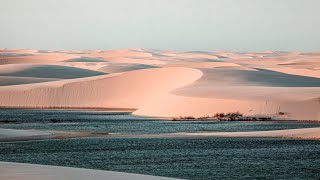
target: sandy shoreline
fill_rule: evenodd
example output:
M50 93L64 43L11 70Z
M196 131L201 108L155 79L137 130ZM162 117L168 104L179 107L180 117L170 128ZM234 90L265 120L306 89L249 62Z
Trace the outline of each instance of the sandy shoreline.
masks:
M94 180L111 179L125 180L128 179L145 180L152 179L156 180L175 179L173 178L162 177L147 175L137 174L108 171L79 168L76 168L57 166L40 165L32 164L21 163L5 162L0 162L0 179L28 180L44 180L42 179L51 180L62 179L75 180L79 180L96 179Z
M33 109L50 110L76 110L99 111L116 112L132 112L136 110L137 109L129 108L114 108L96 107L68 107L50 106L42 106L44 107L38 106L0 106L0 109Z
M0 142L6 142L27 141L56 139L57 140L61 139L80 138L283 138L292 139L315 140L320 140L320 127L318 128L308 128L292 129L280 130L260 131L238 132L196 132L192 133L182 132L175 133L155 134L119 134L107 133L85 132L74 132L52 131L28 130L6 129L0 129Z

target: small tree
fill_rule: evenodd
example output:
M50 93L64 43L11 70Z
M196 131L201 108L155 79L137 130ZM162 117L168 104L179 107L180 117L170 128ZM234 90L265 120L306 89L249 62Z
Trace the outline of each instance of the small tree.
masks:
M221 119L225 117L225 114L223 113L216 113L214 116L214 118L216 118L220 120Z

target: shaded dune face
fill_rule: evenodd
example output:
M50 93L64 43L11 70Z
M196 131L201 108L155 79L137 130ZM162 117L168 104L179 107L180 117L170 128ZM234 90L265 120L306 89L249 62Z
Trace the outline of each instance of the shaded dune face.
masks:
M0 76L6 76L27 77L48 78L56 78L65 79L78 78L94 76L101 75L105 74L105 73L84 69L72 67L63 66L55 65L40 65L24 64L20 64L16 65L10 64L12 65L4 65L0 66Z
M262 69L256 68L257 71L236 69L237 68L225 68L221 67L223 68L202 69L204 76L192 85L197 86L203 86L215 84L215 86L221 85L230 86L251 86L284 87L320 87L320 78L318 78L303 76L287 74L279 72Z
M5 76L0 76L0 86L8 86L13 85L26 84L39 83L43 82L56 81L61 79L51 78L41 78L27 77L23 77Z
M130 108L137 109L133 114L140 115L165 117L184 116L200 116L213 115L214 113L239 111L245 115L261 115L287 119L310 120L320 120L320 78L319 53L279 52L266 51L253 53L247 52L213 52L197 51L181 52L134 48L127 49L104 51L70 51L0 50L0 94L0 106L57 107L93 107L116 108Z

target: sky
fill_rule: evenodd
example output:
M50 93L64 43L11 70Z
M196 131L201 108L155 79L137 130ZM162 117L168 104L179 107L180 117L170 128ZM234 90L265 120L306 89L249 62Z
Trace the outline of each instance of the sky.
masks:
M91 49L103 50L125 48L143 48L185 51L193 50L214 51L263 51L267 50L284 51L320 51L320 0L0 0L0 48L29 48L47 50L76 49Z

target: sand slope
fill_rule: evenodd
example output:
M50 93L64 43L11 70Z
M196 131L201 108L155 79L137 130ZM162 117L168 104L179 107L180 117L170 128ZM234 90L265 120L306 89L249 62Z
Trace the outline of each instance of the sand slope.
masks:
M7 86L5 87L0 87L0 106L20 106L43 107L113 107L134 108L138 108L147 101L149 101L176 88L186 85L201 77L202 73L198 70L189 68L154 68L136 71L132 71L127 73L115 75L107 75L88 78L80 80L68 80L56 82L51 82L36 84L22 85L18 85L14 87Z

